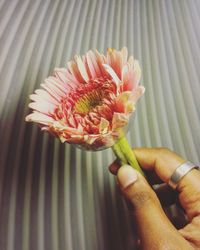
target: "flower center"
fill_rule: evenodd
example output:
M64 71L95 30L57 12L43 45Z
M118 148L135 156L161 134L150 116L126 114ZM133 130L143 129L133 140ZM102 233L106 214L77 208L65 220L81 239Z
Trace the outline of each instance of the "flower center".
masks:
M103 91L94 89L88 93L80 97L78 101L76 103L73 110L74 110L74 112L82 114L86 114L90 112L91 110L97 106L102 104L103 96Z
M81 127L86 132L90 134L99 134L99 126L102 118L103 118L110 122L112 121L114 107L115 103L116 91L116 84L112 81L108 79L102 78L97 79L93 80L86 84L82 84L75 89L70 92L60 101L60 105L55 109L53 116L55 120L71 128L76 128Z

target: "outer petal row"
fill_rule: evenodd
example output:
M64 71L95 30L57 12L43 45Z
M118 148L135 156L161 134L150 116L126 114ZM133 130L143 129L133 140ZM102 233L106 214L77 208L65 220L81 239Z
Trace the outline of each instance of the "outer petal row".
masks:
M73 78L80 84L87 83L89 80L98 78L103 76L107 76L107 74L105 70L102 65L107 62L104 56L99 53L97 50L94 54L94 52L90 50L85 54L87 55L81 57L76 55L73 61L68 62L68 74L69 74L68 78Z
M128 62L127 64L123 66L122 73L122 84L123 82L122 90L125 91L131 91L137 88L138 85L141 77L141 70L139 64L137 60L135 60L132 69L132 64L131 66Z

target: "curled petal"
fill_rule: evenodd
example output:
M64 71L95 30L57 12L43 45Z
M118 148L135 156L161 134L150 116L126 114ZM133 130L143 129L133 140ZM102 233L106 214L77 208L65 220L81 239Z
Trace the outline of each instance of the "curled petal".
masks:
M99 129L100 134L104 134L108 132L109 128L109 121L105 119L102 117L100 122Z
M59 137L62 143L66 142L76 144L80 144L84 142L84 140L83 135L73 135L73 134L69 136L70 135L66 135L65 133L63 133L59 135Z
M90 145L92 145L99 137L100 139L100 135L88 135L86 142Z
M132 97L132 92L128 91L124 92L122 92L116 99L115 111L120 113L124 113L126 114L134 111L135 107L131 97Z
M113 116L112 123L112 130L114 131L119 128L121 128L127 125L129 120L129 116L123 113L119 113L115 112Z
M136 103L140 97L144 94L145 90L146 89L142 86L138 86L132 93L131 99L133 103Z

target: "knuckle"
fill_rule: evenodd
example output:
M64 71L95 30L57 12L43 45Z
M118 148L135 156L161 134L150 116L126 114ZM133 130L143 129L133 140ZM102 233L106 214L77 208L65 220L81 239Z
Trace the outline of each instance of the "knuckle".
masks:
M151 196L150 192L146 191L137 191L130 195L129 199L131 202L133 206L133 209L136 210L140 208L145 205L152 200L152 196Z
M196 192L192 194L190 198L192 203L195 204L196 204L200 205L200 192L196 191Z
M195 191L197 192L191 193L190 194L186 196L186 194L184 197L182 196L184 198L184 202L186 206L193 206L197 204L200 205L200 192L199 192Z
M191 223L186 226L186 227L179 230L179 233L186 239L190 242L197 248L194 249L200 249L200 236L199 232L200 222L200 218L198 217L194 217L196 218L192 219Z
M200 216L200 193L196 193L196 194L191 195L188 201L188 209L189 207L191 211L193 215L194 216Z
M164 154L163 155L168 153L172 151L168 148L166 147L159 147L158 150L160 154Z

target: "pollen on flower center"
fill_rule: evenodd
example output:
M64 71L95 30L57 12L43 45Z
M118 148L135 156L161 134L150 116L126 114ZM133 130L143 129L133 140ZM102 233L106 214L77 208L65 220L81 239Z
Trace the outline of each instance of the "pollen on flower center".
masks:
M104 93L100 90L92 90L91 92L87 93L81 97L80 98L76 103L73 110L74 110L74 112L82 114L87 114L89 111L97 106L102 104L103 94Z

